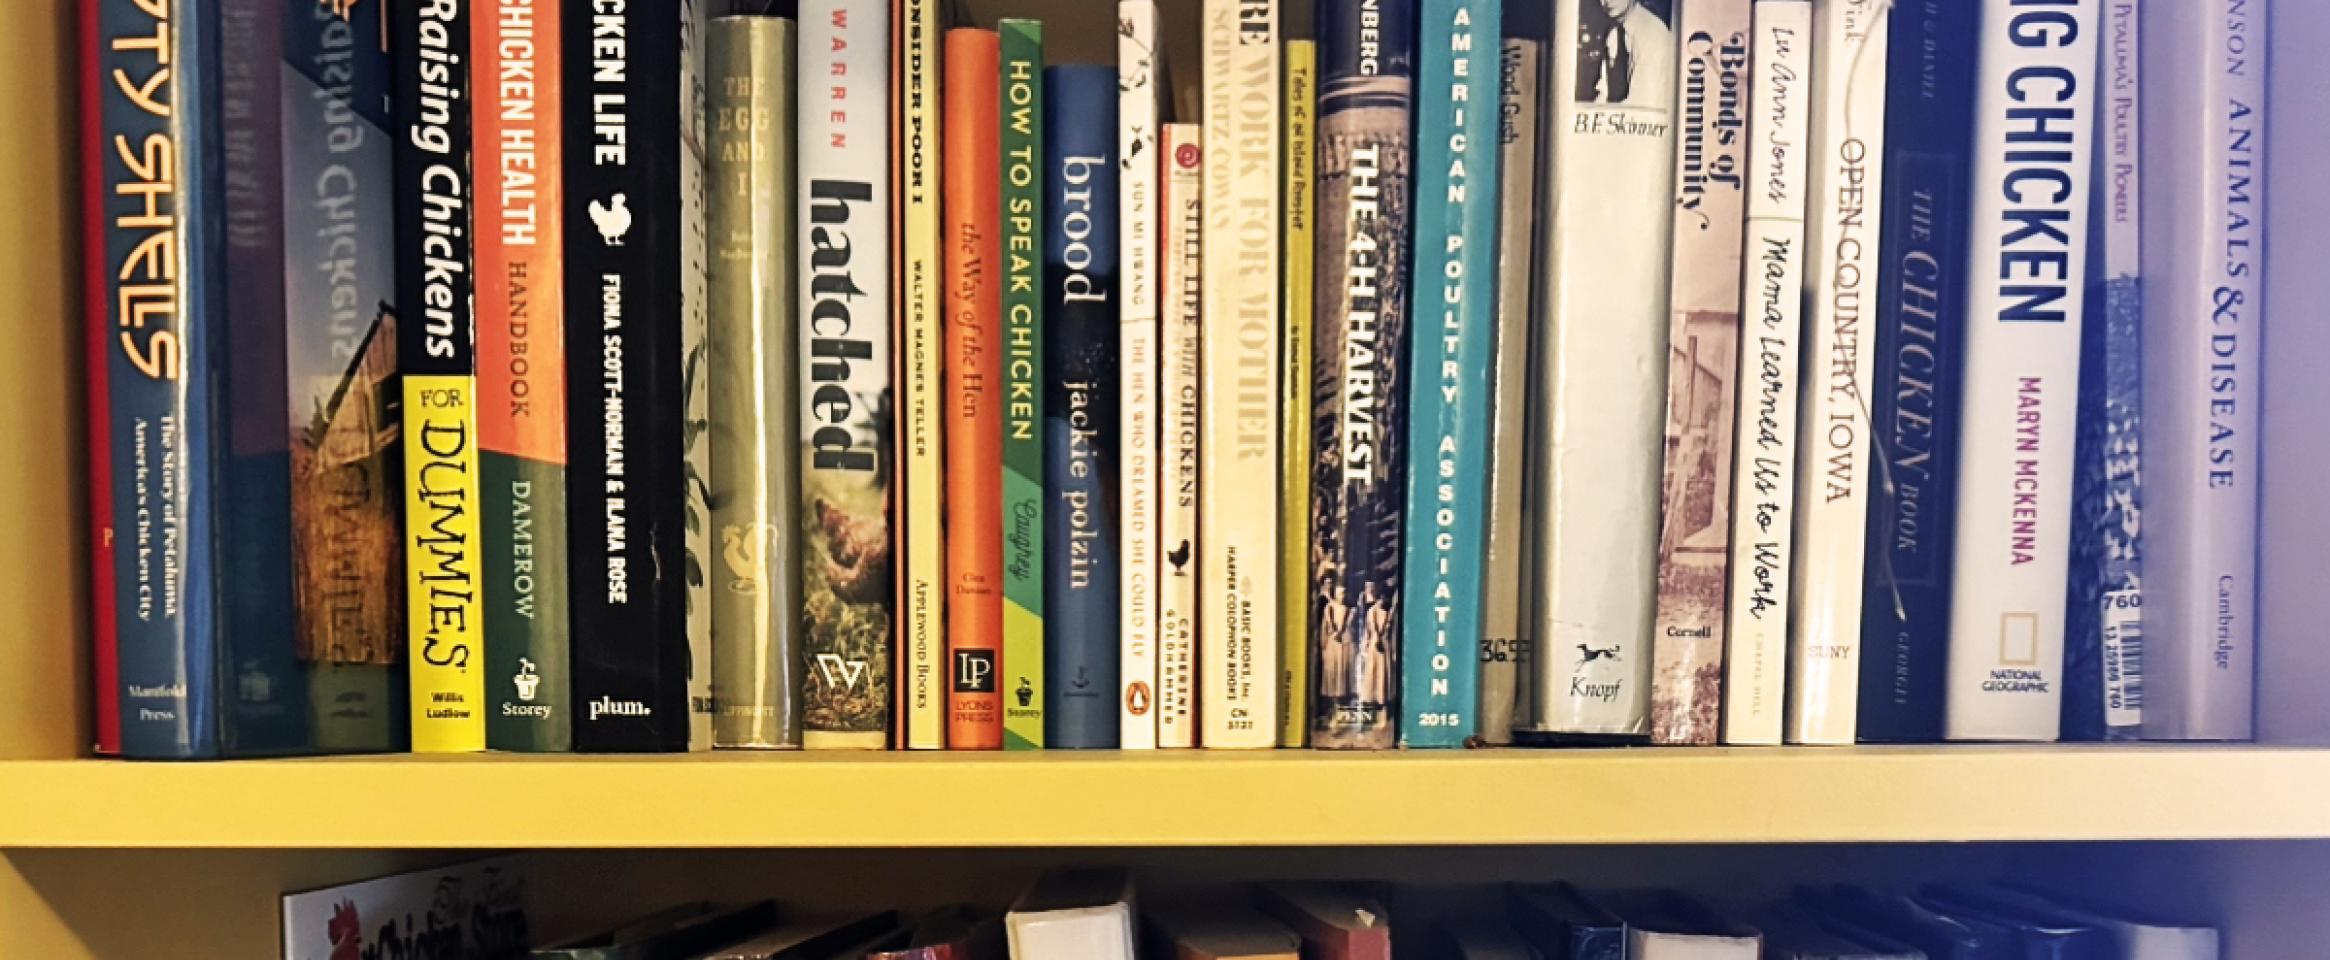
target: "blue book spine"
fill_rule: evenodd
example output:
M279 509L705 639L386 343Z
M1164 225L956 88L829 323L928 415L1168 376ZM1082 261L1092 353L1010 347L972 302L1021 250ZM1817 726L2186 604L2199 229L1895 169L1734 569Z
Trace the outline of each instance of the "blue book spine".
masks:
M1320 5L1315 304L1310 370L1312 407L1309 535L1312 744L1322 748L1381 749L1396 746L1404 522L1408 456L1408 343L1415 8L1412 0L1386 0L1365 9L1356 1Z
M163 18L134 0L100 0L97 38L84 67L100 73L102 150L89 161L101 164L111 349L108 363L123 754L141 758L207 758L222 753L216 686L220 631L213 503L222 457L214 421L218 380L209 327L218 316L225 222L217 210L220 170L215 149L215 96L209 66L218 63L216 6L203 0L178 0L163 7Z
M2142 295L2140 280L2139 20L2136 3L2114 3L2106 6L2100 95L2108 106L2097 117L2106 130L2098 139L2092 207L2090 289L2083 328L2073 496L2072 555L2066 616L2063 733L2068 740L2139 739L2143 723L2143 612L2141 531Z
M1045 70L1045 371L1046 587L1045 594L1046 746L1076 749L1115 749L1119 744L1119 628L1116 288L1118 218L1116 74L1112 66L1072 65Z
M1417 453L1408 475L1406 566L1402 636L1401 743L1414 747L1460 747L1474 733L1484 593L1485 526L1498 249L1501 4L1496 0L1426 0L1421 4L1413 275L1421 291L1412 356L1410 450Z
M1961 381L1966 320L1963 287L1973 114L1973 77L1979 4L1942 0L1917 0L1897 6L1890 19L1888 100L1876 366L1869 397L1879 473L1870 497L1862 612L1863 651L1858 706L1858 738L1876 742L1928 742L1942 738Z

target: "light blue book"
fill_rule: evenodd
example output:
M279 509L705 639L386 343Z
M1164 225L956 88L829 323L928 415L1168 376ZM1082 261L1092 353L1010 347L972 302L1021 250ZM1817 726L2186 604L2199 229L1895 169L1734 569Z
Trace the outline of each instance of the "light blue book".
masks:
M1498 249L1501 10L1499 0L1423 0L1419 20L1413 224L1410 443L1402 639L1401 744L1413 747L1460 747L1475 732L1480 639L1483 626L1485 530Z

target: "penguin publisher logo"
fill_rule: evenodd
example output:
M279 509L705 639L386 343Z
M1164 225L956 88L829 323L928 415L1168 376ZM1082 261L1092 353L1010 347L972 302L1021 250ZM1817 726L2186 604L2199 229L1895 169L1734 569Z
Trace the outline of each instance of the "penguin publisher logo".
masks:
M1126 688L1125 697L1125 707L1128 713L1136 718L1148 715L1152 702L1150 686L1145 682L1136 681Z

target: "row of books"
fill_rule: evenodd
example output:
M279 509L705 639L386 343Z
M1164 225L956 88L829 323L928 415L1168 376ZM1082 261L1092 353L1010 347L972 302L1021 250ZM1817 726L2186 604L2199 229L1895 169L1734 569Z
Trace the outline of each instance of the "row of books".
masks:
M1206 0L1196 13L1204 59L1189 122L1172 122L1157 0L1118 3L1115 64L1047 64L1042 22L953 23L936 0L617 4L444 0L370 15L304 0L85 0L90 373L101 751L156 758L382 749L1449 747L1485 742L1736 743L2248 737L2254 637L2262 62L2218 52L2265 23L2262 3L2208 18L2182 4L2015 0L1901 5L1862 0L1319 0L1316 40L1283 37L1277 0Z
M967 903L924 912L797 910L766 901L740 905L684 904L530 949L521 871L490 863L379 880L285 897L285 960L394 953L389 948L429 933L428 942L456 948L430 955L473 960L532 957L544 960L1298 960L1390 960L1395 955L1442 960L1994 960L2216 960L2220 934L2208 924L2147 916L2085 898L2019 884L1925 884L1908 893L1841 885L1803 886L1781 901L1738 910L1672 889L1588 891L1560 882L1466 890L1452 908L1428 889L1325 882L1271 883L1141 892L1123 869L1054 870L1035 881L1007 911Z

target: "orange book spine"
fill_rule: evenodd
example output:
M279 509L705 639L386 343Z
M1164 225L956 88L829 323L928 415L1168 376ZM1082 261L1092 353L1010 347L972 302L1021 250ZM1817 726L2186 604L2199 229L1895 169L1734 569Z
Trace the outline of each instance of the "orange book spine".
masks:
M1001 749L1004 729L998 687L1002 633L1001 437L998 352L1001 325L1000 250L999 37L994 31L958 27L945 35L942 152L945 295L945 438L947 539L947 637L949 684L949 746L955 749Z

